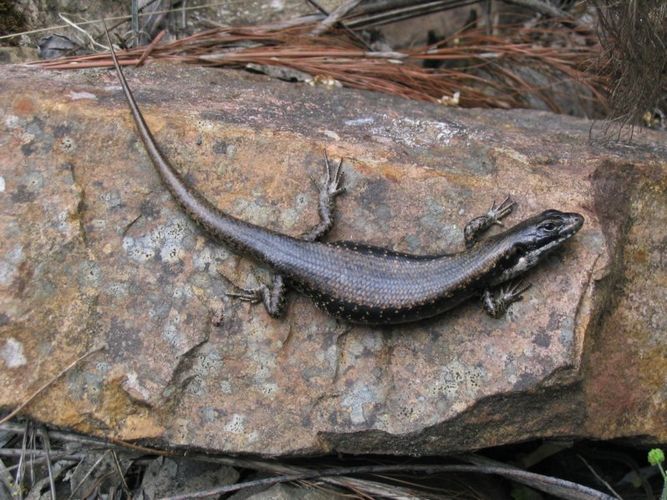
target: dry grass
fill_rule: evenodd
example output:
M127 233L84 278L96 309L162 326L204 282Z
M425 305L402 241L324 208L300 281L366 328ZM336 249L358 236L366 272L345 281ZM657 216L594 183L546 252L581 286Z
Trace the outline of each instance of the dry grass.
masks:
M145 498L150 492L163 499L217 498L236 491L269 487L283 483L298 484L303 492L319 490L351 498L453 498L479 499L497 498L498 488L506 489L510 482L525 493L535 490L548 493L560 498L576 498L582 500L611 500L615 498L599 490L553 475L540 474L476 454L424 459L401 457L311 457L289 460L233 457L189 450L182 451L147 448L119 441L111 441L66 431L50 429L29 420L22 422L0 424L0 498L107 498L112 499ZM562 453L585 453L598 468L599 462L584 451L560 447ZM481 478L495 476L495 488L489 489ZM628 472L626 467L613 472L617 479ZM579 474L587 482L599 476L596 471L594 475ZM543 455L539 444L533 456ZM651 495L651 486L645 483L647 495ZM203 483L200 474L208 478Z
M667 97L667 3L663 0L595 0L599 21L599 36L603 48L600 59L601 64L600 73L613 83L610 87L610 109L609 118L623 125L629 123L636 124L646 112L651 112Z

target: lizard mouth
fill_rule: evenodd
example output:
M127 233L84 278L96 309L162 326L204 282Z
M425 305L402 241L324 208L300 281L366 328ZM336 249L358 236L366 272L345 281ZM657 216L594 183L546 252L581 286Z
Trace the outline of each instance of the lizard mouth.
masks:
M585 220L583 216L577 213L568 213L564 214L566 222L562 232L568 238L578 232L582 227Z

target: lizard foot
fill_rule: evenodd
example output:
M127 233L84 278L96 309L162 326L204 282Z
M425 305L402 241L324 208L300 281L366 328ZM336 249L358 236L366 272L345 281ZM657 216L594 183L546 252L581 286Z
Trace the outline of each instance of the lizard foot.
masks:
M470 248L478 241L481 234L494 225L504 226L500 220L510 214L516 205L509 195L497 206L495 200L487 213L479 217L473 219L464 227L464 238L466 247Z
M241 301L248 302L254 304L261 302L264 294L264 288L266 288L266 285L262 285L255 288L242 288L237 292L226 292L225 295L236 298Z
M511 199L510 195L507 195L501 204L496 207L495 199L491 208L487 213L486 216L493 220L492 224L503 225L499 220L510 214L513 209L517 204L516 202Z
M226 292L226 296L234 297L242 301L254 304L262 302L269 315L276 318L282 316L284 309L286 288L282 276L278 275L273 275L271 287L265 284L252 288L239 288L239 292Z
M301 238L310 241L317 241L324 237L330 230L333 226L334 220L335 198L346 191L343 185L342 157L338 163L332 163L325 150L325 173L323 183L318 187L319 195L318 211L320 220L318 224L301 236Z
M495 295L488 289L484 291L482 298L483 307L486 313L494 318L498 318L505 313L511 304L523 299L522 294L530 288L530 284L524 284L520 280L505 287L499 289L497 294Z
M337 196L345 192L345 188L342 183L343 181L343 172L342 170L343 158L340 159L337 164L332 165L325 150L325 168L326 170L324 184L321 191L325 191L332 198Z

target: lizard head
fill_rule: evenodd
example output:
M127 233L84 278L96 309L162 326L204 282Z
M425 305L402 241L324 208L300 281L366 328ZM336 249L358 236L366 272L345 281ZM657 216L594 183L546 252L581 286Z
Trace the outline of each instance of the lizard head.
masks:
M541 254L559 245L577 233L582 226L584 221L584 217L577 213L566 213L551 209L530 218L515 226L512 230L516 230L517 242L524 250L527 254L536 253Z
M512 233L513 246L516 251L515 258L519 257L511 266L503 272L497 282L509 280L535 266L545 254L559 246L579 231L584 222L583 216L577 213L566 213L555 210L549 210L525 220L508 230L506 234Z

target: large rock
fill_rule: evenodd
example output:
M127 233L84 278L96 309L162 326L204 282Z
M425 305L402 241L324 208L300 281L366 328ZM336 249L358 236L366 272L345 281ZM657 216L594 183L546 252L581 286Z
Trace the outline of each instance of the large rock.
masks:
M108 346L60 379L23 412L50 424L126 440L149 438L159 444L192 446L227 452L282 455L328 451L433 454L550 436L667 438L666 329L667 154L665 133L638 131L632 146L589 143L589 122L539 112L459 110L354 91L288 84L235 72L153 64L148 69L128 70L130 83L165 153L214 204L246 220L296 236L316 222L316 194L309 179L321 176L324 149L334 158L344 157L348 194L339 200L339 219L330 239L353 239L415 253L430 253L462 247L462 225L508 193L521 203L508 224L548 208L582 212L587 223L577 236L526 278L534 285L504 319L490 319L474 300L433 321L393 328L352 327L317 310L309 300L294 294L284 320L271 319L262 308L224 297L230 286L221 273L243 286L255 284L254 264L209 241L179 209L161 185L138 140L114 74L102 70L60 73L12 66L0 67L0 405L10 410L84 352L104 342Z

